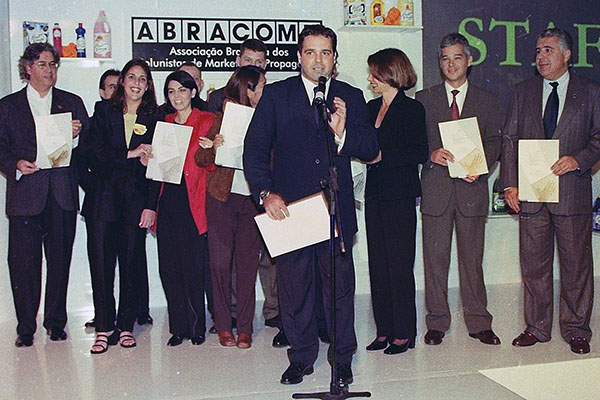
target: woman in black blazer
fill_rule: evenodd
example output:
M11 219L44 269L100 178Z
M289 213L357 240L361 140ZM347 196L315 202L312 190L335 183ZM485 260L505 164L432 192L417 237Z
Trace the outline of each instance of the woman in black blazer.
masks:
M427 140L425 128L425 111L421 103L406 96L404 91L416 85L417 78L409 59L401 50L388 48L375 53L368 57L369 72L368 80L374 92L382 95L368 103L369 116L376 129L380 148L379 156L369 163L365 191L365 212L372 302L377 332L377 338L366 348L370 351L384 349L385 354L398 354L414 347L416 332L415 286L413 270L415 254L416 210L415 199L421 195L418 164L427 161Z
M97 354L107 351L109 345L120 343L122 347L135 347L136 341L132 334L138 303L135 287L145 255L146 229L154 224L160 184L145 178L148 159L152 156L152 139L156 123L164 117L158 110L151 73L146 61L134 59L126 64L121 73L118 88L111 99L97 104L85 150L95 175L95 185L84 205L82 213L91 224L88 230L88 244L95 313L96 339L90 353ZM118 258L121 282L118 315L115 315L114 285L115 263Z

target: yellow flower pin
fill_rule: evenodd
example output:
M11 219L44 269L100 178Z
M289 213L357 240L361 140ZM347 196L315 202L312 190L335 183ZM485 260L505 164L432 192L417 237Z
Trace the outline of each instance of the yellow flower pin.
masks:
M139 135L143 135L146 133L147 129L145 125L139 124L136 123L133 130L135 134Z

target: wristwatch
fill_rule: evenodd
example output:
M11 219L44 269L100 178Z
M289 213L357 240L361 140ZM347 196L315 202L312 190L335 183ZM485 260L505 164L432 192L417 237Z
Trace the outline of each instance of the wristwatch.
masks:
M264 201L271 193L271 191L264 189L259 193L259 205L261 205L261 207L264 203Z

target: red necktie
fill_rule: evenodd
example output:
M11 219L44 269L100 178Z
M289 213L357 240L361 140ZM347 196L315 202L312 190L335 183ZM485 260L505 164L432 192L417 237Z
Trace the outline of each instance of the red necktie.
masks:
M450 108L451 116L452 120L458 120L459 118L459 111L456 99L456 97L459 92L460 91L455 89L451 91L453 98Z

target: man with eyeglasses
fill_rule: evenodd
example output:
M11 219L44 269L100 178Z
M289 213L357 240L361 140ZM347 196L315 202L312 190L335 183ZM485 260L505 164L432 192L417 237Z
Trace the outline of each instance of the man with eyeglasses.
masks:
M9 238L8 261L11 284L18 324L16 347L31 347L36 329L36 317L40 302L42 257L42 244L44 249L47 272L45 294L44 324L51 341L65 340L67 335L64 329L67 320L66 301L68 279L79 199L76 164L77 164L79 135L85 132L88 126L88 115L80 97L62 90L55 88L60 57L54 48L46 43L36 43L28 46L19 61L20 78L27 83L26 87L0 100L0 169L7 179L6 210L9 220ZM36 134L37 128L33 117L72 112L73 153L69 167L41 169L36 165L38 146Z

